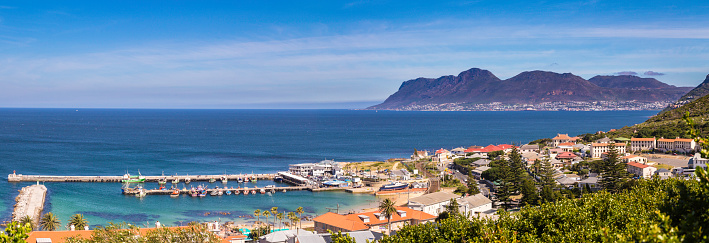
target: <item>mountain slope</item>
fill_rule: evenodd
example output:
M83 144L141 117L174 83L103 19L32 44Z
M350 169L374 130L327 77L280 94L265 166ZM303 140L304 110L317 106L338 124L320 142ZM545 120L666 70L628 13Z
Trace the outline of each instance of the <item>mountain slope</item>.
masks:
M636 76L629 75L609 76L603 76L599 75L592 78L588 80L590 82L600 87L612 88L645 90L650 89L661 89L676 88L675 86L669 85L659 81L653 78L643 78Z
M709 75L707 75L704 81L699 85L698 86L687 93L679 99L680 102L685 101L689 101L693 100L709 95Z
M489 71L475 68L461 72L458 76L443 76L437 79L421 78L406 81L400 86L399 90L387 98L383 103L367 108L371 109L399 109L409 106L416 106L435 105L447 103L468 104L478 104L496 102L508 104L534 104L559 101L565 102L572 101L592 102L597 101L640 101L644 102L669 101L675 100L692 88L670 86L654 79L644 79L632 76L624 77L595 76L593 81L607 87L602 87L573 74L567 73L562 74L544 71L532 71L524 72L506 80L501 80Z

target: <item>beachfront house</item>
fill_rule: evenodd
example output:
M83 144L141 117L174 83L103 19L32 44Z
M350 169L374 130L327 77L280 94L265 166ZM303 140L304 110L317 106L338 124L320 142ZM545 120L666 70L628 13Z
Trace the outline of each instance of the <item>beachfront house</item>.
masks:
M333 232L347 232L367 230L371 230L381 232L386 230L388 219L379 211L372 211L361 213L344 215L328 212L313 219L315 226L315 231L319 233L327 233L329 230ZM436 217L427 213L406 207L396 207L396 213L391 218L391 224L392 230L397 230L406 225L416 225L421 223L432 222Z
M424 195L414 198L410 199L407 206L415 210L422 211L428 214L436 216L445 210L445 206L449 204L451 199L457 199L461 196L448 192L441 191Z
M630 141L631 152L647 151L651 151L655 149L657 142L655 138L654 137L652 138L631 138Z
M411 157L412 160L418 160L427 158L429 155L428 156L428 151L422 151L416 150L414 154Z
M462 147L459 147L451 150L451 154L457 156L465 156L465 151L466 149Z

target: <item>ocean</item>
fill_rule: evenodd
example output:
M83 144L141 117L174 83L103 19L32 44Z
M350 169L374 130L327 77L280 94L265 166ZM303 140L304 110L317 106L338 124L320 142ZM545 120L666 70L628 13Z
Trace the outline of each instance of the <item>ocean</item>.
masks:
M552 138L559 132L574 135L623 127L642 122L659 111L608 111L586 112L559 111L545 112L442 112L339 110L169 110L123 109L13 109L0 109L0 171L7 173L57 175L122 175L127 172L135 175L139 170L143 175L268 173L288 170L288 164L320 161L329 158L340 162L357 161L370 161L409 157L415 149L433 151L437 149L506 143L519 144L540 138ZM274 206L291 211L300 206L304 207L307 215L317 215L339 206L341 213L377 201L373 196L334 192L290 192L271 195L227 196L199 198L182 197L175 199L165 196L148 196L143 199L122 195L120 183L46 183L48 194L45 210L53 212L65 223L73 213L83 213L91 225L104 225L108 222L126 222L139 225L151 225L156 219L167 225L185 224L190 221L243 221L257 209L269 209ZM18 189L33 183L10 183L1 179L0 202L2 220L9 220ZM258 181L258 187L275 183L271 181ZM148 182L147 188L158 187ZM234 181L227 186L238 186Z

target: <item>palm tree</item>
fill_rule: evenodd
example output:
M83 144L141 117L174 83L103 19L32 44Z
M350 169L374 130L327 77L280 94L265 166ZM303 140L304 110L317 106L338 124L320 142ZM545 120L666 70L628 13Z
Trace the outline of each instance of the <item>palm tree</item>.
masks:
M380 203L379 208L380 212L387 218L388 224L388 234L391 235L391 218L397 211L394 205L394 202L389 199L390 198L386 198L385 200Z
M256 209L254 212L254 216L257 217L257 222L256 220L257 224L260 220L261 211L260 209Z
M284 213L278 213L277 212L276 217L279 221L279 228L281 227L282 221L284 218Z
M274 224L273 224L275 228L276 223L275 225L275 223L277 218L276 218L278 211L277 212L278 207L272 207L271 210L271 215L275 216L274 217Z
M266 223L267 227L269 225L269 221L268 219L271 214L271 212L266 210L265 209L262 213L262 214L266 219Z
M88 221L85 219L84 218L83 214L75 214L70 218L69 223L69 225L74 225L76 229L82 230L85 226L88 226Z
M288 216L288 218L290 222L290 226L294 226L295 220L297 217L295 212L289 212L287 218Z
M300 217L301 218L303 213L304 213L303 207L299 207L296 209L296 213L297 213L299 217L297 221L300 221ZM302 224L301 223L299 228L302 228Z
M28 214L20 219L20 224L24 226L24 225L29 224L33 230L35 227L34 221Z
M61 224L60 220L52 213L50 212L45 214L44 214L40 221L40 224L41 228L47 231L53 231L57 229Z

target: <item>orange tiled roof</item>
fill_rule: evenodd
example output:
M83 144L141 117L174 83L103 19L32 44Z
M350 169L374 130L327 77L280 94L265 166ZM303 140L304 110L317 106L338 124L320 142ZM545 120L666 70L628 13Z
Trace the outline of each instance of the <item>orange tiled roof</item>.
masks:
M560 143L559 146L571 146L575 145L575 143L569 142L565 143Z
M603 147L608 146L611 144L605 143L592 143L592 147ZM625 147L625 145L620 143L615 143L613 144L617 147Z
M631 138L631 141L655 141L655 138Z
M656 141L661 142L673 142L676 140L674 139L668 139L663 138L659 139Z
M319 216L313 219L313 221L321 223L350 231L364 230L369 229L369 226L387 224L387 219L380 220L375 214L381 211L371 211L362 213L345 215L341 215L330 212ZM436 217L421 211L414 210L407 207L396 207L397 210L404 211L406 212L406 217L402 217L397 213L393 214L390 222L406 221L414 219L417 220L422 221L435 219ZM360 216L365 216L369 217L369 222L364 223Z
M565 153L561 153L556 156L556 158L563 159L571 159L577 157L576 155L570 152L563 152Z
M691 142L694 140L692 139L686 139L682 138L678 138L674 140L677 142Z
M571 140L571 137L568 136L568 134L558 134L557 136L552 139L555 140Z
M628 162L627 165L643 169L651 166L643 164L642 164L634 162Z
M420 220L426 220L435 219L436 217L421 211L414 210L407 207L396 207L397 210L406 211L406 217L400 217L399 213L392 214L391 223L395 222L409 220L413 219ZM370 222L364 224L371 225L378 225L387 223L387 219L380 220L374 213L378 213L381 211L374 211L370 212L366 212L357 214L351 214L344 216L349 220L362 222L359 216L364 215L369 217Z
M324 224L329 225L349 231L356 231L369 229L369 227L362 222L358 217L357 220L351 220L346 216L330 212L328 212L313 219L314 222L319 222Z

